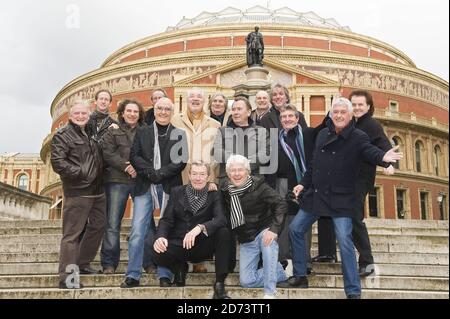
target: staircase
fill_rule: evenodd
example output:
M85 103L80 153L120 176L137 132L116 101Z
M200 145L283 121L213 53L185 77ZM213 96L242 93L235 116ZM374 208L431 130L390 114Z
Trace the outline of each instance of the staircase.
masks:
M18 298L23 299L50 298L54 299L109 298L119 299L132 298L183 299L211 298L213 294L212 286L215 278L213 261L207 261L208 274L187 274L187 286L182 288L160 288L155 274L144 274L139 288L127 289L119 288L124 276L128 255L126 237L130 230L130 220L124 220L122 228L121 259L117 275L98 275L80 276L85 288L80 290L58 290L58 266L59 244L61 237L61 221L0 221L0 299ZM449 299L449 221L379 220L368 220L367 224L371 239L376 266L376 274L361 280L363 298L382 299ZM330 299L345 298L340 264L318 263L313 265L315 274L309 277L310 289L278 289L278 298L293 299ZM238 273L229 274L226 282L228 292L232 298L262 298L262 289L244 289L239 286ZM317 236L313 236L312 255L317 255ZM91 266L100 269L99 255Z

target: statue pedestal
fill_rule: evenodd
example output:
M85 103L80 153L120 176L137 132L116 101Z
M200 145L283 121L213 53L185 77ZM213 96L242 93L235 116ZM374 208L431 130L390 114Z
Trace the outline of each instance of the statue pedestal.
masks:
M268 79L269 71L263 67L259 66L252 66L247 69L244 72L246 76L246 81L243 83L233 87L235 91L235 96L246 96L250 101L253 107L255 108L254 102L256 93L261 90L268 91L271 87L271 83Z
M244 71L245 75L246 73L247 80L246 84L248 85L255 86L264 86L268 84L270 85L270 83L267 79L269 72L269 71L262 67L258 66L253 66Z

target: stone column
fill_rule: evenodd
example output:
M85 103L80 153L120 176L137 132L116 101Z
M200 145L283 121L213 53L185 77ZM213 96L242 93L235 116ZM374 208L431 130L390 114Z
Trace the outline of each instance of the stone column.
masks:
M427 167L428 167L427 171L432 175L435 175L434 164L434 159L433 161L434 153L434 149L432 143L431 138L427 137L426 144L424 146L426 154L426 159L428 163Z
M442 171L444 172L444 176L448 178L449 176L449 169L447 163L449 163L449 156L448 158L449 150L449 145L448 141L446 141L441 145L443 145L443 149L441 150L443 153L442 160L443 158L443 163L441 163Z
M309 127L310 123L310 112L311 114L310 107L310 99L311 95L304 94L304 111L305 119Z
M405 143L405 147L404 151L406 156L406 170L410 171L414 171L414 155L413 153L415 149L413 143L412 145L412 140L411 131L409 130L407 130Z
M8 171L7 184L15 186L14 183L14 166L12 162L9 162L7 166ZM13 161L12 157L11 159L10 157L9 161Z
M36 193L39 191L36 189L37 173L37 169L36 164L33 164L32 170L30 178L30 192Z

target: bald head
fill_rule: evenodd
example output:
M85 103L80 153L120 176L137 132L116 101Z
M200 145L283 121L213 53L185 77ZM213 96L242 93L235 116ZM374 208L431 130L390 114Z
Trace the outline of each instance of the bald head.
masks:
M173 114L173 110L174 106L172 101L168 98L164 97L159 99L154 107L154 109L155 121L159 124L163 126L165 126L169 124L172 116Z
M255 101L257 108L257 110L261 112L269 109L271 105L270 104L270 99L269 94L265 91L258 91L256 95Z

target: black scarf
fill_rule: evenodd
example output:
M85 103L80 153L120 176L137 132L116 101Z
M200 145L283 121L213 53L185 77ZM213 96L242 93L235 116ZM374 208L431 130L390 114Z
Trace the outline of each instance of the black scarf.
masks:
M188 185L187 183L185 194L188 202L194 215L196 215L201 208L206 204L208 193L208 185L206 185L203 189L199 190L194 189L191 184L190 182Z

